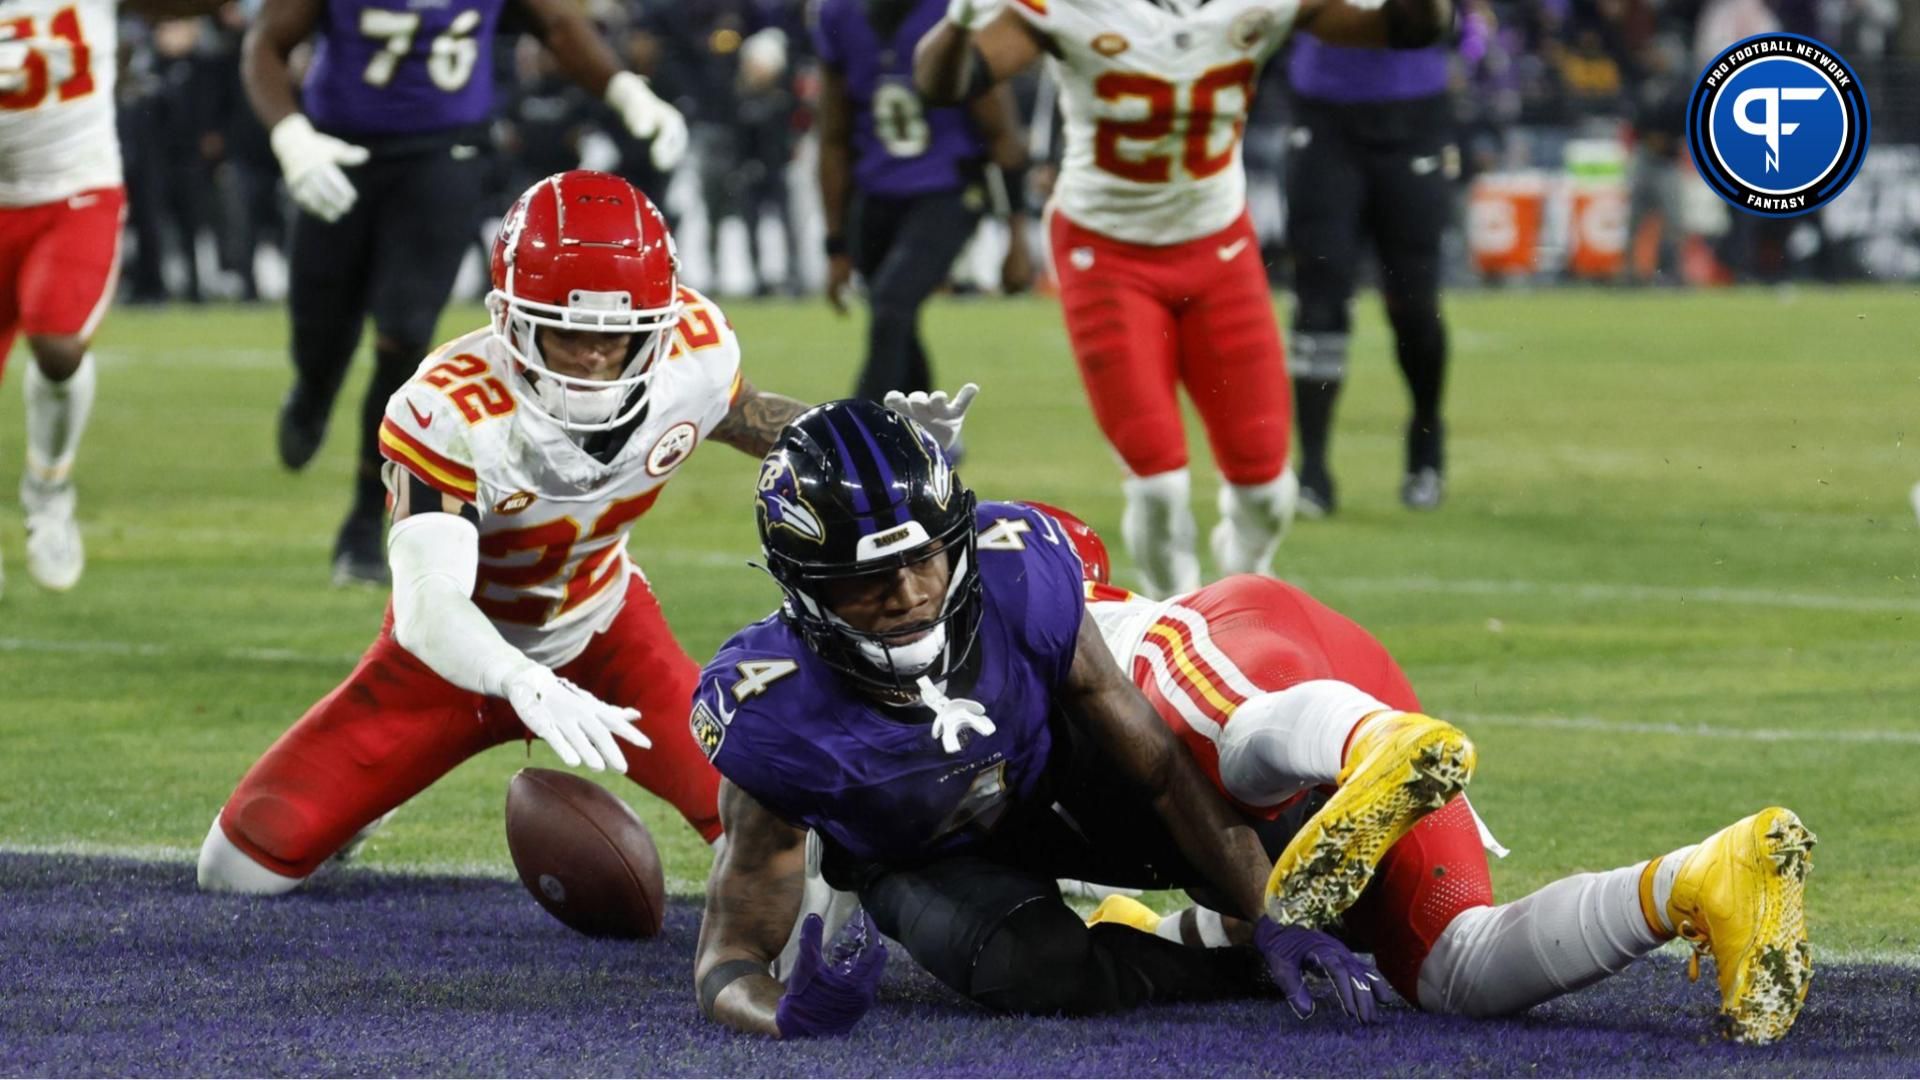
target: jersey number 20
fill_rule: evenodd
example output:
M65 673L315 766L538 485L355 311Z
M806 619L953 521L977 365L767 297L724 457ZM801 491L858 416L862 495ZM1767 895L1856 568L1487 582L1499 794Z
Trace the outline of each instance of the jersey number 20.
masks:
M1095 165L1108 173L1140 183L1167 183L1173 179L1174 160L1171 154L1155 153L1137 157L1122 155L1119 143L1123 140L1157 143L1174 132L1180 87L1156 76L1131 72L1107 72L1094 83L1095 94L1106 103L1136 98L1146 103L1146 116L1134 120L1101 117L1095 131ZM1206 179L1228 168L1244 128L1244 114L1253 97L1254 64L1244 60L1209 70L1192 83L1185 113L1187 120L1181 164L1191 179ZM1231 89L1241 93L1240 119L1236 119L1226 146L1216 153L1210 150L1219 92Z

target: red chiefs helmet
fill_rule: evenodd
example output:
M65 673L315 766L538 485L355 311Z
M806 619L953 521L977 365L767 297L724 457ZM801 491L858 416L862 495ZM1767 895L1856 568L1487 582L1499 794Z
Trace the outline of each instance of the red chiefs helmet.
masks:
M576 432L605 431L624 425L644 408L650 376L669 351L683 308L678 296L677 253L663 217L649 199L624 179L607 173L578 170L552 175L529 188L510 209L493 244L491 262L492 289L487 299L495 336L520 366L519 377L508 380L521 404ZM584 378L555 372L541 359L539 328L632 334L627 363L613 380Z
M1086 522L1066 510L1038 501L1023 501L1024 505L1048 515L1061 527L1080 559L1085 580L1100 584L1109 584L1111 575L1111 559L1104 541Z

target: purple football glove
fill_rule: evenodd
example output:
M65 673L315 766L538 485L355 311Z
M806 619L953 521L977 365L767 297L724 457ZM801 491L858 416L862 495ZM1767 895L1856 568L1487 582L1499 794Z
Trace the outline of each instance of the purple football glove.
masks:
M807 916L802 925L800 944L792 973L775 1011L776 1024L783 1038L835 1036L849 1032L872 1006L886 965L887 949L868 915L863 910L838 933L829 952L822 954L823 919L817 914Z
M1334 987L1336 999L1345 1013L1366 1023L1375 1019L1377 1005L1391 1000L1387 983L1372 965L1351 952L1345 945L1327 933L1296 926L1285 926L1264 915L1256 924L1254 938L1272 976L1294 1013L1303 1019L1314 1012L1314 1003L1305 978L1313 969L1326 976Z

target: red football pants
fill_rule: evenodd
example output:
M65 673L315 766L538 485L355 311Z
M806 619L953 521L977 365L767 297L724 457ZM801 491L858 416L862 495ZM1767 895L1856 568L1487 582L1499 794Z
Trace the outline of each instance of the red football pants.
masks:
M1289 453L1291 402L1283 348L1259 246L1247 213L1219 233L1177 245L1149 246L1118 241L1086 229L1054 209L1049 224L1050 243L1068 333L1098 425L1134 476L1149 476L1185 467L1189 456L1175 386L1184 385L1200 415L1219 470L1232 484L1255 485L1277 478Z
M28 207L0 207L0 371L4 367L16 335L90 337L111 301L117 276L125 198L123 188L109 188L84 192L56 202Z
M1160 662L1134 661L1134 681L1231 803L1220 780L1217 750L1205 727L1223 728L1250 693L1278 691L1311 679L1336 679L1354 685L1397 710L1420 711L1417 695L1385 647L1366 630L1290 584L1264 577L1238 574L1190 594L1149 630L1142 647L1159 653ZM1475 820L1463 797L1424 818L1385 854L1371 883L1344 917L1345 937L1356 950L1372 952L1381 971L1406 1000L1417 1003L1418 972L1434 942L1461 911L1494 902L1488 865ZM1275 818L1281 808L1240 807L1252 816Z
M379 635L346 681L311 708L245 775L219 817L224 832L235 845L267 869L291 877L307 877L363 827L413 797L470 756L502 743L533 737L507 702L452 686L394 640L390 610ZM649 750L623 745L630 779L673 805L710 842L721 834L717 808L718 775L692 738L687 717L700 670L674 639L656 600L641 576L634 574L615 622L591 640L581 655L558 669L558 674L610 704L640 709L639 726L654 744Z

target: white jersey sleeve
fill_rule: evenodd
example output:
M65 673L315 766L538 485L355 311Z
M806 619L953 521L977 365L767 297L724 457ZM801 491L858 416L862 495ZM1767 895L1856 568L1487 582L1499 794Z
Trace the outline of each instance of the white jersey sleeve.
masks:
M1010 7L1051 42L1050 70L1059 87L1066 143L1052 208L1083 227L1121 241L1152 246L1181 243L1222 231L1243 212L1246 194L1240 143L1261 66L1288 36L1297 10L1297 0L1214 0L1201 4L1170 0L1165 5L1139 0L1014 0Z
M26 207L55 202L88 190L116 187L123 182L114 107L118 44L114 0L0 0L0 207Z

